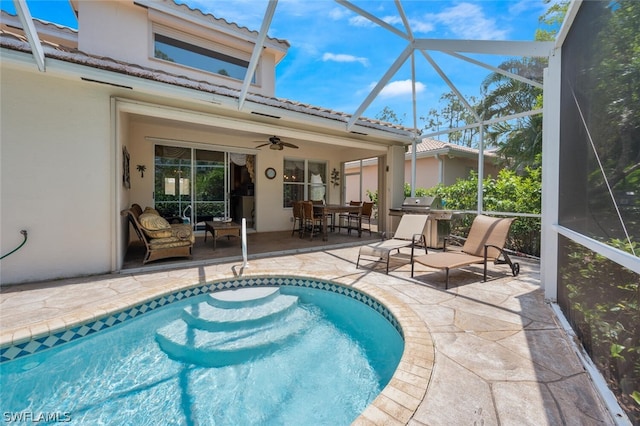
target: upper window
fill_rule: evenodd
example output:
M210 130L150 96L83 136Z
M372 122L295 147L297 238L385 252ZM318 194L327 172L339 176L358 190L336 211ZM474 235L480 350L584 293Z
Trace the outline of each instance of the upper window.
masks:
M154 35L154 57L160 59L217 74L234 78L240 80L244 79L249 66L248 62L231 56L195 45L156 33ZM255 83L255 74L252 79L252 83Z

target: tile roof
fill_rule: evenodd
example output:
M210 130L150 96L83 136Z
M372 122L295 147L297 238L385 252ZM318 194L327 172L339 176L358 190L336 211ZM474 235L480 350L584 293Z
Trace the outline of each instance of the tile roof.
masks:
M234 22L230 22L223 18L219 18L210 13L206 13L201 10L196 8L192 8L188 5L183 3L178 4L173 0L161 0L167 6L177 10L181 10L189 14L203 18L209 22L221 24L227 26L234 27L235 29L255 37L259 35L259 31L252 30L245 26L242 26ZM285 45L287 48L291 46L288 41L283 39L267 36L267 39Z
M464 153L472 155L479 155L479 150L477 149L455 144L442 142L431 138L423 138L421 142L416 145L416 154L433 154L445 152L447 153L451 152ZM489 150L484 150L484 156L492 156L497 157L496 153ZM407 154L412 154L412 145L408 146Z
M185 76L173 74L166 71L117 60L112 58L93 55L74 48L40 38L45 57L89 67L191 89L220 96L238 99L240 94L240 90ZM336 121L347 124L351 117L349 114L284 98L271 97L253 93L248 93L246 100L262 105ZM31 47L26 37L19 28L12 30L5 27L0 29L0 47L31 54ZM360 126L387 132L402 136L409 136L411 130L402 126L362 117L356 122ZM47 26L49 30L56 28L67 32L71 29L40 21L39 24ZM6 17L16 17L2 10L2 20L6 22Z

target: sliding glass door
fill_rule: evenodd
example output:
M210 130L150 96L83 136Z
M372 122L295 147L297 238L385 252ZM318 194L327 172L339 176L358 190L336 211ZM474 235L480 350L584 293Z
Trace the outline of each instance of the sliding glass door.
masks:
M154 202L155 209L164 217L172 223L181 222L190 222L192 201L191 193L192 171L191 149L187 148L155 145L155 179Z
M230 217L238 221L243 217L247 218L249 226L253 226L254 215L253 206L253 174L254 155L237 154L220 151L206 150L186 147L155 145L155 209L171 222L193 223L196 230L204 228L204 221ZM242 198L244 209L238 207L237 198Z
M195 184L194 188L193 219L195 223L204 229L203 221L207 220L211 220L215 217L229 217L229 203L227 195L229 192L228 184L229 180L228 175L228 161L226 161L226 153L217 151L198 150L193 150L194 158L194 180Z

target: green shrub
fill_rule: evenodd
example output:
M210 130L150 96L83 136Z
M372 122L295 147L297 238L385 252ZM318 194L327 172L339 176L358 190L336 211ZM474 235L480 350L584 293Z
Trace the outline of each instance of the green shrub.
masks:
M524 175L518 175L513 171L505 169L501 170L496 178L489 176L483 180L483 210L487 211L541 214L541 169L526 168ZM440 197L446 209L457 210L477 210L478 174L472 170L468 179L458 179L455 184L448 186L441 185L428 189L416 188L416 196L436 196ZM518 217L512 226L507 247L513 250L535 256L540 256L540 218ZM461 216L452 221L452 233L466 236L473 217ZM410 187L405 183L405 194L410 193Z
M570 321L585 349L595 363L631 420L632 424L640 424L640 282L637 274L576 243L568 242L560 254L561 262L559 285L560 290L559 301L565 314ZM609 245L630 253L638 250L637 243L613 239L608 241Z

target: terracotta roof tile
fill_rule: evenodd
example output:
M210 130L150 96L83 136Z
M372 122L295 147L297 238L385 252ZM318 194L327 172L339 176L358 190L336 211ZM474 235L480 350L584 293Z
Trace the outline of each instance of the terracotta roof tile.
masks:
M50 42L45 40L41 40L45 57L136 77L187 88L231 98L239 98L240 91L236 89L159 70L117 60L112 58L93 55L81 51L77 49ZM347 123L351 115L329 109L297 102L292 100L255 94L247 94L247 100L263 105L276 107L286 110L337 121ZM0 29L0 47L25 52L31 52L31 48L25 36L19 32ZM404 127L364 117L360 117L357 123L361 126L403 135L411 130Z
M424 153L425 154L438 151L455 152L473 154L477 155L479 153L478 149L468 147L444 142L429 138L423 138L421 142L416 145L416 154ZM492 156L496 156L495 153L485 149L484 155ZM412 153L412 146L408 146L407 154Z

